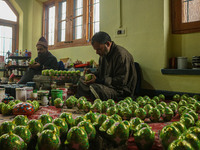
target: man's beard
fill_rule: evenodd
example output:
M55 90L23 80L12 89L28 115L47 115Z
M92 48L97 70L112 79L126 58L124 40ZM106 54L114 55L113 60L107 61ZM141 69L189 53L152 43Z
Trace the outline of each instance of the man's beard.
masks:
M104 49L104 54L102 55L106 56L109 52L109 51L105 46Z

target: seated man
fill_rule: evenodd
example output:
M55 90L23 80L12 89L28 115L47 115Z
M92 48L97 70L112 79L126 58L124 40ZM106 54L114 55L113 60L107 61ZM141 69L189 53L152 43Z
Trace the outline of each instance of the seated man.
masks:
M108 34L104 32L98 32L92 37L92 41L91 42L94 49L99 56L100 54L99 62L99 66L97 70L97 71L92 74L92 79L89 81L85 81L84 78L80 78L80 81L77 90L77 97L86 96L91 96L94 98L99 98L102 100L112 99L116 100L120 100L120 98L124 98L128 96L129 96L133 97L137 79L137 75L132 55L124 48L118 45L117 45L113 42Z
M58 69L58 65L56 57L51 54L48 50L48 44L45 38L43 37L41 37L38 42L36 46L37 48L38 56L39 57L35 58L35 63L33 64L29 64L29 67L27 71L24 75L20 80L18 83L19 84L26 84L28 82L32 81L34 75L41 75L42 70L45 69L54 69L54 70Z

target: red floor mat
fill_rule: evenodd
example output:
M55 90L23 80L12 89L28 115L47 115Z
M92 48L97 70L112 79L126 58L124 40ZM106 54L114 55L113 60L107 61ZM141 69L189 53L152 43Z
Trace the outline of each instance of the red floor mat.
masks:
M45 107L40 107L38 111L37 111L32 115L28 116L29 119L38 119L38 117L42 114L49 114L53 119L57 118L60 114L62 109L61 108L57 108L54 106L49 106Z

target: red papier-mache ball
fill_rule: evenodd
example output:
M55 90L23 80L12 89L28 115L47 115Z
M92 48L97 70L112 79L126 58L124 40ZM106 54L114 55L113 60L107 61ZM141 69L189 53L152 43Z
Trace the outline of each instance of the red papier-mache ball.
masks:
M34 108L32 104L24 102L20 103L19 103L14 106L13 110L13 114L16 115L28 115L26 116L31 115L34 113Z

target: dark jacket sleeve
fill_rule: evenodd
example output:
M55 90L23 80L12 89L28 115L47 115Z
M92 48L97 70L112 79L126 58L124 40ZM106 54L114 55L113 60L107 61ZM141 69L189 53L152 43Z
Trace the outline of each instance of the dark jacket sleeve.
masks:
M130 65L130 60L129 62L128 58L124 58L120 55L119 54L117 58L116 56L115 62L114 75L113 77L105 77L105 81L104 79L105 85L110 86L112 86L118 89L123 89L123 88L127 83L129 75Z
M50 53L49 53L48 57L45 61L41 62L39 61L38 56L35 60L35 61L40 63L41 66L40 66L39 70L46 69L52 69L57 70L58 68L58 63L56 57L54 56Z
M53 56L49 58L43 65L44 67L42 68L47 69L52 69L57 70L58 68L58 64L57 59Z

